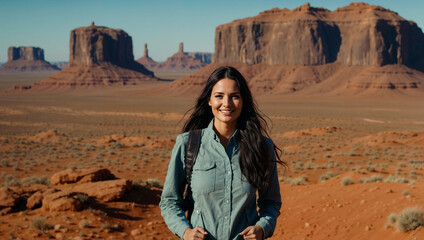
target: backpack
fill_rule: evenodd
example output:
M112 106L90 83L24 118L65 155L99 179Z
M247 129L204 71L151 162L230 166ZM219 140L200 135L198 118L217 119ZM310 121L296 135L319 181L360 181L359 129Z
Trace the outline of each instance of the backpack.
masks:
M183 197L182 208L187 214L186 216L189 222L190 220L194 206L194 201L192 197L192 193L190 185L191 185L191 181L193 166L194 166L199 149L200 145L201 135L202 129L198 129L189 131L189 136L186 148L185 161L185 167L186 177L184 186L184 190L182 196Z

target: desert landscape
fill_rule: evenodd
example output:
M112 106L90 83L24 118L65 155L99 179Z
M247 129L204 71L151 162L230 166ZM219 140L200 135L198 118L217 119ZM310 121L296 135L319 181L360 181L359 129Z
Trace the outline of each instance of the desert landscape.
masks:
M154 72L133 59L131 37L125 31L92 25L71 30L69 65L60 71L32 68L16 71L19 66L38 66L24 61L45 61L29 57L41 51L25 48L13 50L7 64L9 71L0 71L0 156L0 239L177 239L167 228L161 216L158 205L173 145L208 75L219 66L232 65L241 71L248 81L260 110L267 116L272 140L282 151L282 158L289 168L278 167L283 206L272 239L424 239L424 86L422 32L416 24L382 7L360 3L355 3L333 11L304 5L292 10L275 8L261 13L257 16L233 21L216 27L214 60L209 65L187 58L182 48L168 60L174 65L162 64L162 71ZM188 71L187 62L203 68ZM18 50L24 58L16 59ZM288 44L278 49L281 42ZM148 57L146 45L144 57Z

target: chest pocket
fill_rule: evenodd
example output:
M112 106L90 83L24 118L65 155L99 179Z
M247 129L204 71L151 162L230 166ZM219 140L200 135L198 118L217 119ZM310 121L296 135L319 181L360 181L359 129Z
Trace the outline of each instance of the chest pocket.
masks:
M198 161L200 162L196 162L193 168L191 185L193 193L202 194L204 194L212 192L215 190L216 174L216 163L214 162L202 162Z

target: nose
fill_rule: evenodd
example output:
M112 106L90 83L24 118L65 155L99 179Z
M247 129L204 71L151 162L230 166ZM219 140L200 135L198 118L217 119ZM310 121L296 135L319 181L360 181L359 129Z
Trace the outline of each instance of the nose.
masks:
M223 103L224 107L226 107L231 106L232 102L232 101L231 97L227 96L225 98L224 96Z

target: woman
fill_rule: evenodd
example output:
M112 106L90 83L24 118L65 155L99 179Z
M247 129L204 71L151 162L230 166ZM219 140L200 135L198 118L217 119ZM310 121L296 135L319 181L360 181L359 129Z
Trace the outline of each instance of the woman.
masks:
M222 67L217 69L211 74L202 93L199 98L193 112L184 127L184 134L178 135L172 154L164 187L159 205L166 223L171 231L179 237L185 240L192 239L262 239L272 236L281 205L281 199L276 166L276 162L285 165L280 159L275 146L271 140L267 138L266 123L257 110L246 81L238 71L231 67ZM181 193L186 175L184 164L185 153L189 130L202 129L199 151L192 172L191 188L194 201L194 209L189 223L181 207L182 199ZM255 198L258 189L258 199Z

